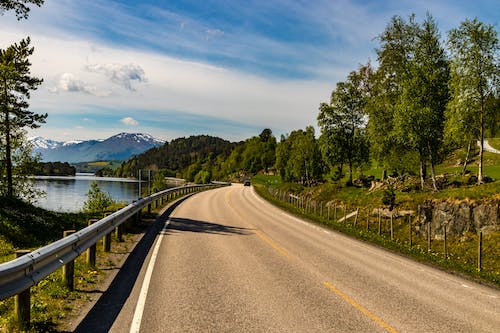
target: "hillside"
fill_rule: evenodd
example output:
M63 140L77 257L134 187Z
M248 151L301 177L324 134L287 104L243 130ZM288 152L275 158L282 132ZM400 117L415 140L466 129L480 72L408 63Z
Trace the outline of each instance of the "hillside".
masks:
M166 143L162 146L152 148L141 154L133 157L124 163L116 170L115 175L119 177L136 177L139 169L162 170L169 176L176 176L180 175L191 165L197 162L204 162L208 159L212 160L221 155L226 158L237 145L221 138L205 135L199 135L197 136L191 136L187 138L179 138Z

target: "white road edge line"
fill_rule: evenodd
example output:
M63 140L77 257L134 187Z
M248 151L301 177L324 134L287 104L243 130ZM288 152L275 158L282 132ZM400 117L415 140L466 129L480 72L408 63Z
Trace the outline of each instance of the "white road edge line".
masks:
M141 288L140 293L134 313L132 322L129 333L139 333L145 304L154 267L159 250L163 236L160 232L159 237L154 249L150 260L148 266ZM163 231L169 226L170 220L167 220L162 230Z

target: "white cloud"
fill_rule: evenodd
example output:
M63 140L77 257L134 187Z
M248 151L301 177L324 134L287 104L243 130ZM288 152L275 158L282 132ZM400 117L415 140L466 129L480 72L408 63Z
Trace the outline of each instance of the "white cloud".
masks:
M145 82L147 81L144 70L140 66L136 64L131 63L126 65L113 63L106 64L93 64L85 66L85 69L90 72L94 72L103 74L113 82L131 91L136 91L132 86L132 81L139 82Z
M81 92L92 95L97 96L109 96L111 92L107 91L102 91L98 90L95 86L88 84L81 80L76 79L72 73L64 73L59 76L55 85L47 88L51 93L68 92Z
M123 124L130 126L138 126L139 124L139 122L134 119L130 117L126 117L120 120Z

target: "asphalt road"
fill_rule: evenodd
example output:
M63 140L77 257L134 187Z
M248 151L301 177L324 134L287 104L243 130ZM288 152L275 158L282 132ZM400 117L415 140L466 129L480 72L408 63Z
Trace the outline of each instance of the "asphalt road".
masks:
M500 291L443 272L293 217L260 199L250 187L233 186L196 194L185 201L176 208L154 242L135 283L111 328L112 332L383 332L500 332Z

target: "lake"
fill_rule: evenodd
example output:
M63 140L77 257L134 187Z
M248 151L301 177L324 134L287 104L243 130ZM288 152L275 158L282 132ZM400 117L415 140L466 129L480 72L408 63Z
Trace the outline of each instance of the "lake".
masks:
M69 177L51 176L38 176L34 178L34 185L36 189L45 192L45 196L38 199L35 205L45 209L60 212L77 212L82 209L84 202L88 200L87 194L92 182L97 182L101 190L109 194L116 201L130 203L138 198L138 181L122 178L100 177L96 177L92 174L85 174L77 173L76 176ZM147 182L142 186L147 188Z

